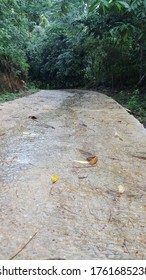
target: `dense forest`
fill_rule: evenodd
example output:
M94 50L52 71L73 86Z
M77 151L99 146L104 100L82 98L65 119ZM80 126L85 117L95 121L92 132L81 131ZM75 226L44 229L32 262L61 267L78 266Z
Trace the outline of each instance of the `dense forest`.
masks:
M146 88L146 0L99 0L38 0L0 0L0 91L13 91L18 90L26 84L32 83L38 88L50 89L59 88L78 88L107 89L112 92L127 104L130 109L141 113L144 118L146 103L146 96L145 92Z

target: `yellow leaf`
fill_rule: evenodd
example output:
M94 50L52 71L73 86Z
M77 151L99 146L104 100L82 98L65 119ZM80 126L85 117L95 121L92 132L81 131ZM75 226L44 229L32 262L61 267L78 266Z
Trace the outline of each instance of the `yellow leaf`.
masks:
M125 187L123 185L119 185L118 188L119 193L122 194L125 192Z
M77 125L78 124L75 120L74 123L74 125Z
M88 161L75 160L73 160L74 162L84 164L88 164Z
M42 110L49 110L49 108L42 108Z
M59 179L57 175L52 175L51 178L52 183L56 183Z

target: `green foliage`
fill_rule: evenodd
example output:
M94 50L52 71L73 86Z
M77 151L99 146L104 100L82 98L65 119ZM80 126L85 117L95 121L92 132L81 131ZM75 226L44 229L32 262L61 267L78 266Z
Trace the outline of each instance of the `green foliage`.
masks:
M35 58L31 59L30 66L30 72L33 73L33 79L38 80L38 79L42 81L41 86L46 87L48 86L53 88L55 87L59 88L74 87L79 86L83 84L85 67L85 61L84 56L85 52L80 46L73 43L63 32L52 36L46 34L44 35L48 44L43 45L44 42L40 42L40 48L41 48L40 52L37 56L37 61L35 55L36 49L31 50L30 56Z
M141 93L137 88L136 90L130 91L121 91L117 93L119 94L114 95L114 98L120 103L128 109L129 109L132 114L136 117L143 123L145 123L146 121L146 97L145 93Z
M119 93L119 98L123 99L128 108L137 112L140 107L143 115L144 108L141 100L145 99L140 90L146 88L146 0L75 0L31 0L0 0L0 21L1 25L0 34L0 60L1 66L7 62L18 76L27 71L29 64L29 79L40 88L72 88L76 87L93 88L97 89L99 86L103 86L118 90L130 88L134 88L139 89L139 92L133 90L131 94Z
M1 94L0 92L0 103L5 103L3 102L11 101L24 96L28 96L29 95L37 92L38 90L38 88L33 84L35 83L29 83L27 89L23 90L22 90L19 92L10 92L12 93L5 91L4 90Z
M59 1L57 11L58 12L55 17L54 7L56 7L57 2L53 1L51 12L46 15L48 21L48 25L42 27L41 22L35 27L32 33L31 41L28 47L28 55L30 67L30 74L32 79L39 82L39 86L44 88L48 87L55 88L77 87L85 85L86 77L85 73L86 71L86 51L83 47L84 40L84 36L86 36L85 28L83 25L79 24L76 18L81 18L82 10L84 10L85 5L84 1L78 1L78 11L76 8L74 2L72 5L72 13L75 15L72 21L70 14L71 13L70 8L71 3L63 1ZM66 12L61 12L63 3L65 5L66 2ZM62 15L62 18L58 17L58 13ZM52 18L53 13L53 21L49 20Z
M104 0L100 1L85 1L79 0L75 2L62 0L58 1L49 1L49 10L45 12L45 17L42 15L33 30L31 40L28 49L28 53L30 68L30 74L33 80L39 80L40 86L47 87L70 87L85 86L97 88L100 84L114 88L120 88L138 84L144 81L143 76L146 71L146 33L145 31L146 21L144 5L145 1L116 1L112 0L108 1ZM45 24L42 24L42 16L44 19ZM43 1L44 5L47 2Z
M4 102L13 100L19 97L20 97L20 93L11 93L4 91L4 92L0 94L0 103L4 103Z
M133 111L137 111L139 108L138 99L139 101L139 90L134 90L132 94L129 99L127 104L129 109Z
M0 3L0 22L1 26L0 31L0 60L10 61L15 67L17 71L21 71L26 72L28 67L27 63L26 62L26 55L25 51L27 39L27 18L25 17L24 8L24 1L10 0L1 0Z

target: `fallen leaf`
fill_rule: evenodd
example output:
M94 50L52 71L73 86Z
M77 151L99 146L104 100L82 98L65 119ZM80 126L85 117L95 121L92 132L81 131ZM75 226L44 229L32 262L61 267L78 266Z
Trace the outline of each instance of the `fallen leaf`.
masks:
M97 162L98 161L97 156L89 156L87 159L87 160L91 165L95 165Z
M43 123L40 125L46 128L50 128L55 129L55 127L44 123Z
M42 110L49 110L49 108L42 108Z
M51 178L51 180L53 184L56 183L59 179L57 175L52 175Z
M87 127L87 125L82 122L79 122L79 125L85 127Z
M121 139L119 140L123 141L122 136L121 138L121 134L120 136L116 131L115 133L115 137Z
M146 156L133 155L131 155L132 157L144 160L146 160Z
M118 188L119 193L122 194L125 192L125 187L123 185L119 185Z
M84 164L88 164L88 161L75 160L73 160L74 162Z
M36 120L38 118L35 116L29 116L30 119Z
M80 176L77 178L82 179L86 179L88 177L86 176Z
M75 121L72 123L75 125L79 124Z
M0 131L0 136L6 135L5 134L5 132L4 131Z
M25 132L24 130L23 135L26 136L31 134L29 132Z

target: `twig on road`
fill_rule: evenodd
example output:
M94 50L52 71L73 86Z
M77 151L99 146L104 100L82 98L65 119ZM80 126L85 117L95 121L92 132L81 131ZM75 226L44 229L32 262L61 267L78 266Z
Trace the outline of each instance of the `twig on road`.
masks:
M109 217L108 222L109 224L112 220L112 214L110 209L110 214Z
M12 260L22 252L26 247L34 238L37 234L39 232L37 232L34 234L33 235L27 242L28 243L25 243L17 253L10 258L10 260Z

